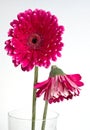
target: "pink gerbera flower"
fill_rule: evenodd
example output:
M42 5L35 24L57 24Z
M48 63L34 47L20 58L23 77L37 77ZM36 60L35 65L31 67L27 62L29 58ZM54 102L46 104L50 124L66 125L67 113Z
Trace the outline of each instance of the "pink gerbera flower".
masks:
M52 72L51 70L51 73L50 77L46 80L40 83L38 83L34 86L37 90L36 96L39 97L44 93L44 100L46 100L50 103L55 102L53 103L63 101L65 99L72 99L74 95L75 96L79 96L80 91L80 87L83 86L83 82L79 81L81 80L81 78L80 74L74 74L68 75L63 73L62 70L61 71L58 67L57 69L54 73L54 71ZM58 73L58 74L55 73L59 72Z
M58 25L58 21L55 15L51 15L51 13L46 11L37 9L33 11L30 9L18 14L17 17L17 21L16 19L11 22L10 25L13 27L9 30L8 34L11 38L4 43L6 44L5 48L10 56L12 56L12 60L15 66L17 66L21 64L21 67L23 71L27 71L31 70L34 66L40 66L49 67L51 60L56 61L58 55L60 58L61 54L60 51L62 50L63 44L61 41L62 40L62 36L64 29L64 27Z

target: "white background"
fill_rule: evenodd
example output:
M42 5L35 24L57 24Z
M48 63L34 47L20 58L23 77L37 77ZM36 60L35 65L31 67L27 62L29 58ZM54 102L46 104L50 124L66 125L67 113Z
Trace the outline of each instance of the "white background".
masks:
M7 41L7 34L8 30L10 27L9 23L14 19L15 19L17 14L20 12L30 8L33 9L37 8L42 9L48 10L50 11L58 17L59 23L65 26L65 31L63 37L64 47L62 53L62 58L58 58L57 62L54 64L56 64L63 69L66 73L70 74L71 73L79 73L82 75L83 79L82 79L85 84L82 88L81 92L79 97L76 97L71 100L58 103L49 105L50 109L54 110L60 114L60 116L58 120L58 130L90 130L90 122L89 124L90 118L90 100L89 102L90 96L90 53L90 1L88 0L1 0L0 3L0 130L7 130L8 128L8 120L7 115L8 111L25 107L31 109L32 96L33 76L33 70L29 72L21 72L23 71L19 67L15 68L12 62L12 61L11 57L7 56L6 52L4 49L5 44L4 43L6 39ZM50 68L46 69L42 67L42 68L39 69L39 81L41 81L47 79ZM43 102L42 98L38 102L38 107L42 106Z

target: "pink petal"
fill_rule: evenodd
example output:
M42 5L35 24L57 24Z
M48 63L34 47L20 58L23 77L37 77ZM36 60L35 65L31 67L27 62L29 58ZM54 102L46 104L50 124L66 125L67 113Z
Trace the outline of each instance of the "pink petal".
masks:
M46 85L47 85L50 79L48 77L48 79L42 82L35 84L34 88L39 89L37 88L41 88Z
M80 74L74 74L70 75L67 75L67 77L73 81L77 86L83 86L84 84L84 83L80 81L82 77L81 76Z

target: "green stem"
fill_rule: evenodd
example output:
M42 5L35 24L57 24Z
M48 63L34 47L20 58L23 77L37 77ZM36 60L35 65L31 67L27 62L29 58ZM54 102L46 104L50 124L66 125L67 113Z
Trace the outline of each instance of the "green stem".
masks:
M43 118L41 130L45 130L46 119L48 106L48 101L45 101L45 105L43 114Z
M35 130L35 126L36 112L36 90L33 86L33 93L32 106L32 130ZM34 85L37 83L38 79L38 67L35 67L34 74Z

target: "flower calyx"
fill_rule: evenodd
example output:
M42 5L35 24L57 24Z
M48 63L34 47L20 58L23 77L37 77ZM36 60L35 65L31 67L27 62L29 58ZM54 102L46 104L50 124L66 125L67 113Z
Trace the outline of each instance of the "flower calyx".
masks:
M51 68L50 74L49 77L54 77L58 75L64 75L66 74L62 71L63 70L59 68L55 65L54 64Z

